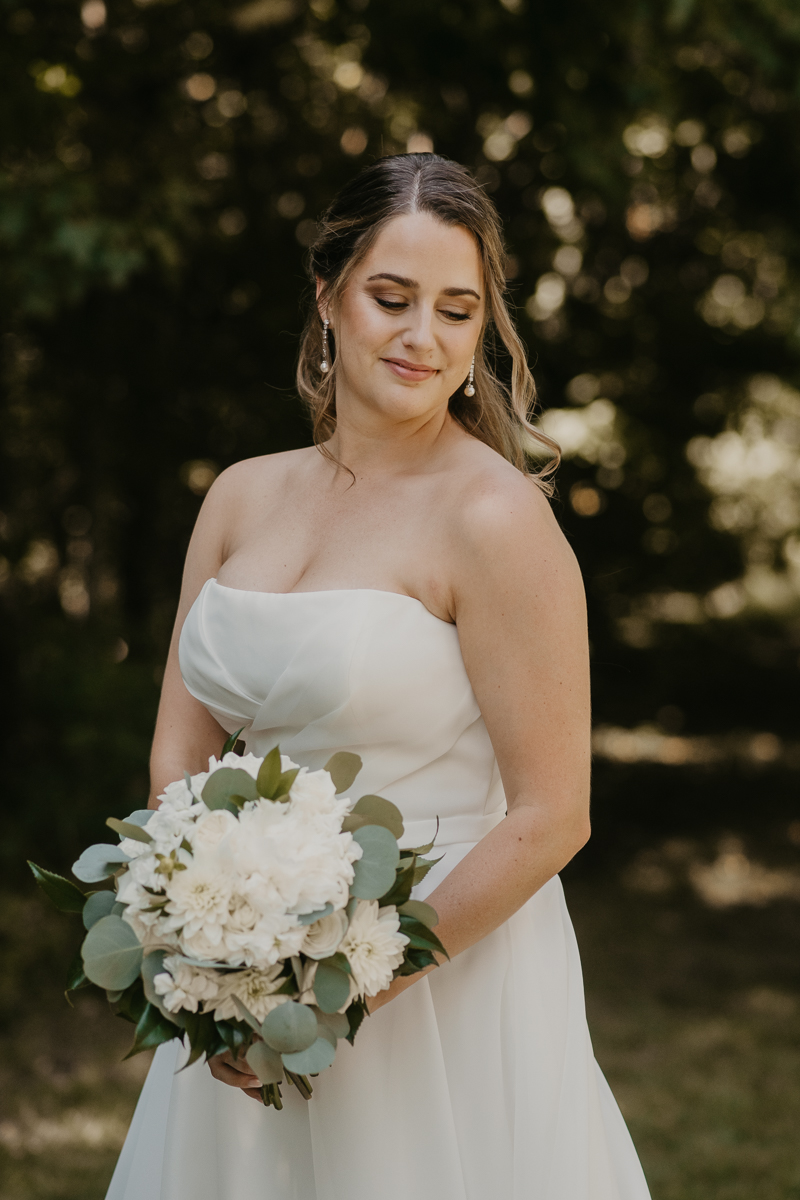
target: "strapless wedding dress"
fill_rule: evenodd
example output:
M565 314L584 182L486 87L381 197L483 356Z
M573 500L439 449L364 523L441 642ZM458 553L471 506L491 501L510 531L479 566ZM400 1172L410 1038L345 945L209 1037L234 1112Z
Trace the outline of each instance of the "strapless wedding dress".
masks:
M595 1061L586 1024L580 961L558 877L540 889L508 922L366 1020L353 1047L341 1041L334 1065L314 1080L314 1098L307 1104L292 1087L284 1088L284 1110L267 1109L212 1077L204 1063L176 1073L186 1055L177 1041L158 1048L106 1198L112 1200L648 1200L648 1189L622 1116ZM247 750L261 755L277 744L298 763L317 770L336 749L355 750L365 763L353 794L377 793L393 800L404 813L407 846L430 840L439 817L438 849L444 856L417 891L422 899L505 814L505 801L493 750L461 657L457 630L408 596L367 589L278 594L242 591L208 580L187 618L180 641L180 664L186 686L229 732L244 725Z

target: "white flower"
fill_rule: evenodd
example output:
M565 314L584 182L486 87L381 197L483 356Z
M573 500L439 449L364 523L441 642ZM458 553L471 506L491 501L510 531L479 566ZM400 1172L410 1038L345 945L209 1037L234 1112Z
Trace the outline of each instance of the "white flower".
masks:
M324 770L309 772L307 768L302 768L290 788L290 795L292 802L301 804L308 809L327 814L334 810L336 789L329 773Z
M310 958L319 960L328 957L336 952L348 926L346 914L342 910L338 910L320 919L306 927L306 934L300 950Z
M212 969L194 967L184 962L177 956L167 956L164 960L164 971L155 976L153 983L156 992L163 997L164 1006L170 1013L182 1009L197 1013L200 1002L213 1001L217 998L222 977Z
M394 969L402 964L405 947L409 940L405 935L399 932L399 916L394 905L380 910L377 901L362 901L358 902L346 933L338 949L348 958L359 995L372 996L388 987L392 980Z
M241 1019L241 1014L233 998L237 997L250 1013L260 1021L264 1019L268 1013L291 997L285 994L276 997L274 993L283 981L279 979L282 969L282 964L277 964L265 970L251 969L229 973L223 977L218 994L214 1015L217 1020L232 1019Z
M198 818L191 834L191 840L195 853L201 849L212 849L227 835L236 829L238 823L236 817L229 811L224 808L211 811L207 811Z
M227 914L232 888L230 872L223 861L213 853L202 853L191 860L185 869L174 871L165 888L169 901L166 907L173 928L183 928L184 937L189 937L202 930L213 939L212 926L221 926Z

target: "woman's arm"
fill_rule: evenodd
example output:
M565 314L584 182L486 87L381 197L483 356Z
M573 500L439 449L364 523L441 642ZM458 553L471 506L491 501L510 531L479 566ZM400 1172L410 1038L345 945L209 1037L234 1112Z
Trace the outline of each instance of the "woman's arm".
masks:
M193 774L207 769L209 756L219 753L227 734L202 704L189 693L182 680L178 659L178 645L185 618L205 582L215 576L227 556L227 542L235 515L236 499L236 468L230 468L217 479L207 495L199 514L187 553L180 598L164 676L150 760L151 788L148 806L155 809L159 806L158 796L169 782L181 778L186 770Z
M489 490L472 501L452 539L453 604L464 661L496 754L508 804L508 816L469 853L428 898L440 917L436 932L452 958L500 926L571 859L589 837L590 727L589 665L584 592L579 568L542 494L522 477L518 484ZM399 979L368 1003L372 1012L421 978L419 974Z

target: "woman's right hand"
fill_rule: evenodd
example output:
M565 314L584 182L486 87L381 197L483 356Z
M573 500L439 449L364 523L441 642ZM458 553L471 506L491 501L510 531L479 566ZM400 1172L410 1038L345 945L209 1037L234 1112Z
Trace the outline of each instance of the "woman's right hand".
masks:
M225 1052L212 1058L207 1062L214 1078L231 1086L242 1089L249 1096L262 1104L261 1083L249 1067L243 1055L238 1059L234 1059L230 1051Z

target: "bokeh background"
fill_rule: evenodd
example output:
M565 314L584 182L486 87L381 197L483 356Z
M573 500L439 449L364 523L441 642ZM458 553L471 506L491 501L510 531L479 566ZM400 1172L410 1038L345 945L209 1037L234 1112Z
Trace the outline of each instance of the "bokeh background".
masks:
M220 469L241 458L307 444L309 431L291 387L306 290L303 258L319 213L344 180L381 153L434 148L472 166L506 218L510 288L538 381L544 426L565 448L555 509L583 567L590 604L596 728L594 839L564 875L582 949L595 1047L632 1127L656 1200L789 1200L800 1196L800 971L797 948L800 854L798 676L800 649L800 9L778 0L215 0L1 0L0 54L0 279L3 385L0 574L4 807L0 893L0 1200L101 1200L147 1063L120 1063L128 1034L87 990L66 1007L62 976L81 933L38 898L24 859L63 871L111 813L122 816L144 800L148 746L187 541L203 495Z

